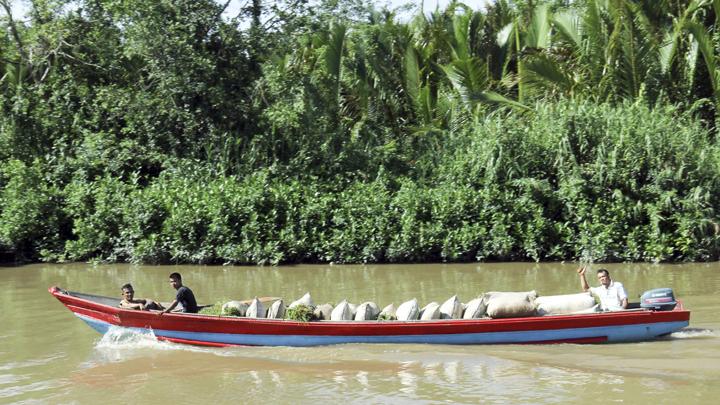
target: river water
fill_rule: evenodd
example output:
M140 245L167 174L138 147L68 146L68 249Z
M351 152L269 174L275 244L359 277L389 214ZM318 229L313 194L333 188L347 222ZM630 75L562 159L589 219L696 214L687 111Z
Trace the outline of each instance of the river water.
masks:
M47 292L48 286L57 285L70 290L119 297L121 284L132 281L137 296L169 301L175 296L166 278L170 272L182 272L184 283L192 288L201 304L260 296L280 296L291 301L310 291L316 303L373 300L382 306L415 298L423 305L431 301L442 302L456 293L464 302L488 290L521 291L535 289L541 295L579 292L579 283L574 264L486 263L455 265L377 265L369 266L313 265L266 267L140 266L122 265L92 266L83 264L0 267L2 326L0 333L0 403L182 403L325 403L341 401L345 404L388 403L502 403L611 402L640 403L714 403L720 392L720 263L671 265L621 264L605 265L615 279L623 282L632 300L646 289L669 286L692 312L690 327L658 341L627 344L581 345L498 345L494 346L364 345L357 344L308 348L201 348L156 341L150 336L113 330L103 337L83 323Z

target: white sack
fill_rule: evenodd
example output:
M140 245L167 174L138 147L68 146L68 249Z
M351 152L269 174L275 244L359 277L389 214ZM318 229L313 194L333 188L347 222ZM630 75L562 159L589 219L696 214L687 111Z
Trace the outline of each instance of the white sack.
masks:
M334 308L331 313L331 321L335 321L353 320L349 305L347 301L345 299Z
M558 314L567 314L590 309L596 305L595 300L590 292L585 292L584 293L561 295L547 296L543 296L536 298L535 302L537 306L537 311L538 315Z
M481 296L483 297L476 298L467 303L463 316L463 319L473 319L485 317L486 313L487 305L485 296Z
M382 309L382 310L378 316L378 319L393 320L397 320L396 312L396 308L394 304L392 303Z
M458 300L457 295L455 295L449 299L442 304L439 309L440 311L440 319L460 319L462 315L463 308L461 302Z
M249 306L248 304L243 302L237 301L229 301L222 305L221 309L221 313L225 315L241 316L245 316L247 310Z
M417 299L413 298L412 300L404 302L398 307L396 312L397 320L404 321L413 320L417 320L419 317L419 309Z
M436 302L431 302L424 307L420 312L420 320L431 320L440 319L440 305Z
M535 311L536 307L534 302L537 294L534 290L527 292L491 292L487 294L488 298L487 309L487 315L493 318L501 318L524 317L535 315Z
M263 305L259 299L255 297L250 304L246 312L246 317L251 318L264 318L266 315L266 311Z
M316 307L308 291L304 296L297 300L291 303L288 307L288 309L294 308L298 306L299 305L304 305L308 307L312 308Z
M325 304L319 305L315 308L315 309L313 313L316 319L321 320L330 320L333 309L332 305L328 303Z
M276 319L283 319L285 315L286 308L282 299L274 301L269 308L267 314L267 318Z
M365 302L357 306L356 312L354 318L355 321L373 320L377 319L380 311L378 305L372 302Z

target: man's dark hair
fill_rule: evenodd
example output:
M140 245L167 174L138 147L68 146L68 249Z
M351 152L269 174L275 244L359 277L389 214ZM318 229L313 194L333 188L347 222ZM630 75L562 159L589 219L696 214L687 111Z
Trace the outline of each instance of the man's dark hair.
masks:
M133 288L131 284L129 283L126 284L121 287L121 290L130 289L128 290L133 290Z
M609 277L609 271L605 269L598 269L597 272L597 274L604 273L605 275L605 276Z
M174 279L178 281L182 281L182 278L180 274L176 272L174 272L168 276L170 277L168 278Z

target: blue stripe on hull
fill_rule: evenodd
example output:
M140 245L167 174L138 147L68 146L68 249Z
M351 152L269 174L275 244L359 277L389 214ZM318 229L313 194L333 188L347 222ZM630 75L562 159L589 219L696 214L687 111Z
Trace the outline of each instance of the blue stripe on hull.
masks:
M75 313L73 314L88 324L92 328L101 334L105 334L112 325L108 323L89 317Z
M681 321L671 322L599 327L529 331L476 333L451 334L356 336L296 335L241 335L217 333L185 332L162 330L153 330L154 336L204 342L238 345L271 346L312 346L351 343L417 343L440 344L489 344L526 343L600 337L607 337L608 342L625 342L647 340L676 331L687 326L689 322ZM103 335L111 325L99 320L75 314ZM150 329L138 328L127 328L142 333L148 333Z

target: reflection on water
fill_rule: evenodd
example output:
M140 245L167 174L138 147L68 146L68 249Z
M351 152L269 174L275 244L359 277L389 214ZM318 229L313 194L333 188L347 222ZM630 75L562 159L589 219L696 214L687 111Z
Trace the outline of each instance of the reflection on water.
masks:
M634 344L594 345L481 346L347 345L308 348L258 347L204 348L157 341L154 336L118 328L101 337L76 318L45 291L49 285L110 296L119 296L119 285L132 281L137 296L169 300L175 292L166 283L167 274L178 270L201 302L257 296L282 296L289 300L310 291L316 302L362 301L373 300L382 305L418 297L419 302L442 301L457 293L464 302L486 290L536 290L544 295L576 292L580 286L572 264L492 264L458 265L346 266L296 266L272 268L167 266L163 267L54 265L0 268L0 281L4 287L0 305L7 308L4 331L0 335L0 402L88 403L101 402L218 402L257 401L287 403L329 402L358 403L413 403L419 402L484 403L545 403L597 401L622 402L709 402L720 394L720 322L715 312L720 303L720 264L667 266L637 264L604 266L630 290L631 298L652 287L671 286L692 312L691 326L659 341Z

